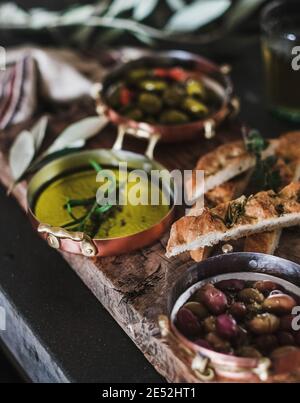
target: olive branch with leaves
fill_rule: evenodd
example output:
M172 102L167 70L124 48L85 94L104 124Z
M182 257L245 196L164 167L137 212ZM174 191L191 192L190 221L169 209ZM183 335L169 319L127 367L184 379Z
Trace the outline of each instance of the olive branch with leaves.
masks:
M64 44L68 41L74 44L86 46L92 36L95 43L95 31L99 36L100 43L109 43L119 37L125 32L129 32L140 41L150 45L158 41L176 41L176 43L205 44L220 38L229 31L233 30L242 23L262 5L267 0L133 0L103 0L87 5L76 5L62 11L51 11L41 8L34 8L26 11L13 3L5 3L0 6L0 29L18 29L39 30L46 29L53 35L54 39ZM73 29L66 37L60 30L66 27Z

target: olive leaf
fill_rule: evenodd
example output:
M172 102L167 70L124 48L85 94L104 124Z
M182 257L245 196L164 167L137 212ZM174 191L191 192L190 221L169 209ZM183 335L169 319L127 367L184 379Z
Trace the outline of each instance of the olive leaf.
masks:
M40 148L42 144L45 137L47 125L48 125L48 117L46 116L42 116L38 121L32 128L30 131L33 137L35 145L35 151L37 152Z
M126 11L128 11L134 8L136 4L137 0L114 0L109 9L106 15L112 17L114 17ZM144 1L146 1L145 0L141 0Z
M26 131L22 131L16 139L10 150L9 157L9 163L12 175L14 180L18 181L26 171L33 159L35 154L35 145L34 138L30 132L25 130Z
M75 24L79 24L83 22L94 14L95 10L95 6L93 5L83 5L83 6L71 8L71 9L66 11L61 18L64 23Z
M251 0L253 1L245 0L239 0L238 3L237 1L229 12L225 22L227 28L232 29L236 27L236 26L240 24L253 13L257 10L259 6L265 2L267 1L265 0Z
M211 22L224 14L231 5L231 0L197 0L188 6L176 12L169 20L165 28L171 31L193 31L198 29Z
M186 5L184 1L185 0L166 0L167 3L171 10L176 11L177 11L184 8Z
M158 0L140 0L138 1L137 1L134 9L133 16L137 21L141 21L148 17L153 11L156 7L158 3Z
M78 142L80 142L82 148L86 141L95 135L107 125L108 119L104 116L95 116L91 117L85 118L68 126L56 139L52 145L43 153L43 157L66 148L78 147Z
M33 172L40 167L43 162L52 160L55 157L68 154L72 150L77 150L83 147L88 139L95 135L107 125L108 119L104 116L98 117L90 117L83 119L78 122L74 123L68 127L59 135L51 146L43 153L36 158L36 155L40 148L44 139L48 122L48 118L44 115L33 127L30 131L24 131L19 134L10 150L9 157L9 163L14 181L8 192L10 194L18 182L24 178L27 173Z
M40 148L44 139L48 122L48 116L44 116L39 119L37 123L29 130L22 131L16 139L12 146L10 150L9 157L9 163L14 180L17 181L21 179L23 175L27 170L31 163L35 155Z

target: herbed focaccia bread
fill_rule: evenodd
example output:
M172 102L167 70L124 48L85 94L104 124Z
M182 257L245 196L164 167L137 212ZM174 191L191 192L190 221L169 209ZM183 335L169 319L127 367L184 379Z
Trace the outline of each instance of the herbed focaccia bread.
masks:
M191 200L195 200L203 194L203 188L205 193L226 182L240 174L247 171L255 166L256 162L256 157L252 153L248 152L244 140L232 142L220 146L216 149L200 158L194 170L189 188L190 196ZM271 140L266 149L262 151L261 158L264 159L274 154L277 144L277 140ZM204 178L205 180L204 187L197 188L196 179L196 171L204 171Z
M170 257L188 251L207 246L211 246L223 241L227 241L240 238L249 235L296 225L300 225L300 183L298 182L289 185L278 193L271 191L264 191L248 198L243 197L227 203L222 204L210 210L205 208L201 215L196 217L190 216L185 216L173 224L167 248L167 256Z
M207 207L212 208L219 204L229 202L229 201L238 197L243 193L249 181L250 177L250 173L245 173L235 178L230 181L223 184L212 190L205 195L205 203ZM209 247L205 247L190 251L190 256L194 261L199 262L209 257L212 250L213 249ZM199 211L191 209L190 215L200 215Z
M274 253L278 246L282 232L282 229L276 230L250 236L245 239L244 248L244 252L253 252L269 254L274 254ZM293 181L298 181L300 178L300 160L294 161L284 166L280 160L279 164L280 170L280 175L282 179L282 185L285 186L289 183Z
M269 254L273 254L278 247L280 239L282 233L282 229L277 229L279 230L270 231L252 235L245 239L244 249L243 247L244 252L252 252Z
M282 181L282 188L293 181L298 181L300 177L300 131L289 132L280 136L275 155L279 157L276 165L279 170ZM281 229L277 230L271 231L265 233L257 234L250 236L245 239L244 248L244 252L255 252L269 254L273 254L278 247L282 231Z
M300 156L300 131L292 131L280 136L279 141L277 148L277 155L282 158L288 163L291 161L298 160Z
M205 202L208 208L212 208L222 203L228 202L242 195L246 188L250 178L251 172L247 172L242 174L223 184L209 191L205 195Z

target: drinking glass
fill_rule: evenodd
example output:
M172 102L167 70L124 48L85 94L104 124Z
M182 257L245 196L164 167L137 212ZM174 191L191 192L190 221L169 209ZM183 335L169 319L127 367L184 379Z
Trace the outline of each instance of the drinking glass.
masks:
M266 82L267 99L269 107L276 115L294 121L300 122L300 0L284 1L273 1L264 8L261 18L262 38L262 47L265 70Z

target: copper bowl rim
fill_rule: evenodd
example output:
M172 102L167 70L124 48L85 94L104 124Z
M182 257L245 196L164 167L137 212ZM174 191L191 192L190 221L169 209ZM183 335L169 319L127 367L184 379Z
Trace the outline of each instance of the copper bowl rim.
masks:
M122 158L128 157L129 161L129 167L130 169L130 161L129 157L133 158L137 157L136 164L151 164L147 167L151 169L162 169L168 171L163 165L140 154L129 151L108 149L94 149L90 150L84 150L65 156L56 159L44 165L30 180L27 192L27 212L34 228L37 229L41 223L33 211L33 207L37 193L41 190L42 187L53 181L57 177L65 172L71 171L67 169L56 170L55 174L44 183L38 186L33 186L34 181L45 172L49 171L51 167L59 164L68 160L72 161L80 157L88 161L88 157L92 154L95 155L102 152L108 156L110 152L115 157L116 155ZM129 235L110 238L93 238L92 241L96 247L100 256L99 248L109 244L115 244L116 255L119 255L117 246L121 243L125 244L130 242L130 240L138 240L138 243L144 246L148 245L153 239L156 231L159 235L155 239L162 235L169 227L173 221L175 214L174 194L172 186L172 182L170 182L170 187L166 190L170 192L171 202L168 211L160 221L141 231ZM137 248L129 248L130 251L143 247L139 245ZM83 162L76 167L87 166ZM114 166L112 161L106 165ZM122 161L128 161L127 159L122 159ZM63 250L65 248L59 248Z
M131 60L115 67L106 75L102 81L100 94L101 101L104 108L104 112L112 122L118 125L123 124L135 129L140 129L149 132L150 134L155 133L161 134L164 141L164 132L180 131L184 132L188 130L197 132L207 121L214 121L217 125L228 116L228 108L233 97L233 85L229 75L222 72L222 68L209 59L203 57L189 52L174 50L172 51L148 52L147 55L135 60ZM207 75L214 73L219 74L223 78L223 83L218 83L223 88L222 103L218 109L203 119L183 124L172 125L152 124L146 122L133 120L120 114L106 102L106 92L110 87L111 83L107 83L111 80L113 80L115 75L121 74L130 67L150 60L159 64L159 59L177 59L178 63L186 61L194 62L199 67L200 66L205 69Z
M176 304L187 295L191 290L195 290L199 288L207 282L216 282L220 279L229 278L236 278L236 275L244 275L245 277L250 275L250 280L257 276L258 279L270 279L282 286L297 297L300 297L300 288L289 281L276 276L263 273L259 273L254 271L250 272L249 271L241 272L235 272L217 275L203 279L193 284L184 291L176 300L170 310L170 324L171 330L176 336L180 340L193 351L211 359L213 364L230 368L231 367L247 369L256 368L261 359L234 356L223 354L197 345L185 337L177 328L174 323L176 313L180 307L175 311ZM290 264L293 263L293 265L298 266L298 270L300 271L300 266L293 262L280 258L274 256L257 253L237 252L239 253L230 253L223 255L215 256L206 260L211 260L217 257L221 258L226 256L239 255L245 255L268 256L277 259L283 262L285 261ZM181 306L186 302L187 298L181 305ZM201 264L205 264L204 260Z

